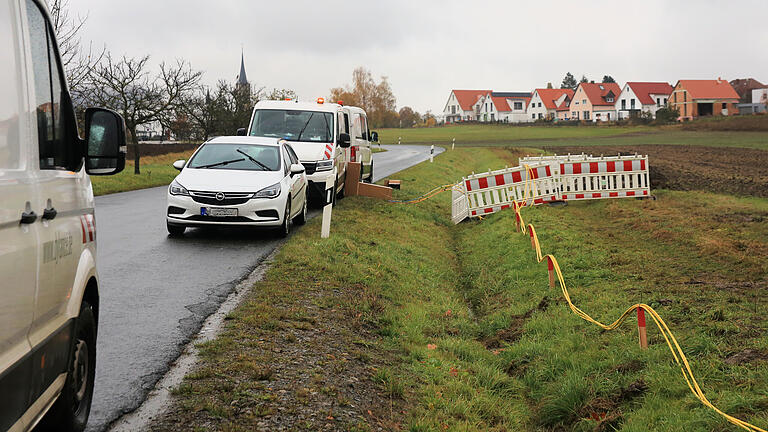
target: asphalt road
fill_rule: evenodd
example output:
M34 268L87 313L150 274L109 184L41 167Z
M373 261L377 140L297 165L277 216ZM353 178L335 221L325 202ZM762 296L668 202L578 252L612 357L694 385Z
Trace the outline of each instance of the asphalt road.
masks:
M181 238L168 238L165 226L166 186L96 197L96 211L98 246L98 261L101 289L95 393L87 431L101 431L121 415L138 408L148 392L167 370L193 335L197 333L204 319L216 310L237 283L249 274L282 241L266 231L234 230L190 230ZM382 146L389 151L374 154L374 175L377 180L429 159L429 146ZM436 148L435 153L440 153L444 149Z

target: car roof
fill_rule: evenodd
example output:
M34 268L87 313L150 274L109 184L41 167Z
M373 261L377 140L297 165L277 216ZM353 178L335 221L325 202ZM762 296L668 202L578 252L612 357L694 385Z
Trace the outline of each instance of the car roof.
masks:
M243 136L220 136L204 142L207 144L246 144L269 145L275 146L279 145L280 139L272 137Z
M268 100L270 101L260 101L255 105L254 109L270 109L293 110L315 111L322 112L328 112L335 113L341 105L334 103L325 103L321 104L316 102L305 102L296 100L280 101Z

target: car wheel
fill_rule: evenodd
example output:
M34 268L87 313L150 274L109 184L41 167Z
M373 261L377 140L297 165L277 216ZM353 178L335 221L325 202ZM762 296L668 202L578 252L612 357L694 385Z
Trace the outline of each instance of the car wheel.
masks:
M167 230L170 236L179 236L183 235L186 229L186 227L181 225L177 225L171 224L167 222Z
M291 216L290 218L291 210L291 200L290 195L287 200L284 216L284 220L280 227L279 232L280 237L284 238L288 236L290 232L291 222Z
M95 373L96 349L96 324L94 312L90 304L84 301L81 306L79 315L75 323L75 338L68 365L68 372L64 387L59 397L41 422L37 430L51 430L73 432L79 432L84 430L89 416L93 393Z
M295 220L295 222L299 225L303 225L306 223L307 219L307 212L308 202L305 194L305 198L303 206L301 213L298 214Z

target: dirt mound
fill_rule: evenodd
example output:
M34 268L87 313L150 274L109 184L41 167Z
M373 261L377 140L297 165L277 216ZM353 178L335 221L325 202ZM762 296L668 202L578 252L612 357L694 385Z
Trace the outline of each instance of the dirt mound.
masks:
M623 152L645 154L649 155L649 168L652 189L701 190L712 192L749 196L768 197L768 151L742 148L724 148L697 146L654 145L636 145L632 146L598 146L546 147L547 150L560 154L570 153L575 154L584 153L596 155L613 155Z

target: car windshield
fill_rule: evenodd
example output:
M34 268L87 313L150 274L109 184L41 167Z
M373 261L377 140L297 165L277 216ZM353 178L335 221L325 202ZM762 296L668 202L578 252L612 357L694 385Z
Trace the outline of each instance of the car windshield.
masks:
M332 142L334 137L333 128L333 114L325 112L293 110L271 110L256 110L250 132L250 136L273 137L282 138L288 141L321 142Z
M278 171L280 167L279 147L272 146L241 144L208 143L203 145L190 161L187 167L194 168L228 169L233 170Z

